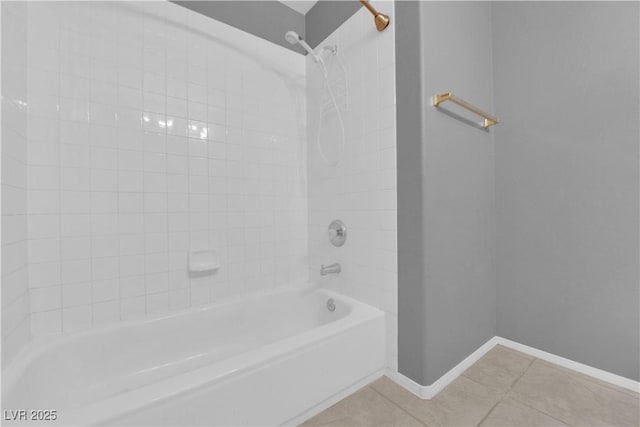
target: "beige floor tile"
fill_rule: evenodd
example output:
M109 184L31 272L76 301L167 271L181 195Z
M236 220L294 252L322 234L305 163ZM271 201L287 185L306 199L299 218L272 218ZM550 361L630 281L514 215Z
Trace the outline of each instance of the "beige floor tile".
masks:
M578 372L567 368L541 360L540 359L538 363L547 364L557 369L579 377L592 382L608 388L619 391L630 396L640 399L640 390L637 392L612 384Z
M307 421L301 426L419 426L423 426L420 422L410 415L396 406L387 399L369 387L366 387L351 395L319 414Z
M566 424L547 415L510 398L506 398L498 404L481 424L484 427L539 427L566 426Z
M478 383L468 378L461 376L448 386L432 400L422 400L385 377L372 384L372 387L379 391L399 406L424 423L431 427L442 426L475 426L484 418L503 395L501 392Z
M463 373L464 375L481 384L495 388L504 391L508 390L513 384L524 372L528 368L534 358L524 354L499 345L492 349L473 365Z
M568 424L584 426L638 426L640 422L640 400L625 393L601 385L586 379L567 370L559 369L553 365L536 359L531 366L517 382L510 393L514 398L532 407Z
M384 376L369 385L376 390L398 405L402 407L402 403L411 401L415 399L420 400L417 396L410 392L387 377Z

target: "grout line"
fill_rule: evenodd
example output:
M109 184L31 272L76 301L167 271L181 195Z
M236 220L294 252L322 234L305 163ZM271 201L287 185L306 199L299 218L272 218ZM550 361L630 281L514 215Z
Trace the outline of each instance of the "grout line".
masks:
M115 62L116 74L115 115L115 142L113 148L115 152L115 162L113 171L115 176L115 194L116 200L114 212L117 228L117 272L115 279L117 295L114 299L110 299L109 302L115 300L117 305L117 321L111 319L104 322L103 324L112 324L122 321L122 294L121 289L122 285L121 268L122 257L121 244L122 235L121 231L120 196L120 142L119 137L120 131L119 115L121 99L120 80L118 73L121 63L119 52ZM116 26L119 28L122 12L118 10L115 16ZM92 300L92 313L95 326L95 305ZM119 37L116 37L116 44L120 50Z
M498 400L485 415L478 423L477 426L480 426L491 413L499 403L501 403L507 395L512 386L512 384L506 391L502 391L494 387L480 382L474 379L467 376L463 372L460 376L483 387L487 388L502 395ZM467 369L467 370L474 366L479 361L477 361ZM441 394L448 386L440 392ZM525 373L528 368L525 369Z
M503 401L504 397L504 396L498 400L485 415L477 424L477 426L480 426L489 416L502 401Z
M371 383L365 387L369 388L381 396L403 412L407 414L412 418L419 422L421 424L427 427L430 427L426 423L416 417L405 409L403 408L383 393L379 391L375 388L371 387Z
M561 420L546 412L534 407L518 398L512 394L505 394L501 400L502 402L507 397L512 399L518 402L531 409L546 415L563 424L568 424ZM511 391L514 387L522 378L528 371L536 360L540 359L533 357L526 369L522 373L517 379L513 382L508 391Z
M526 373L531 367L537 358L533 357L535 358L532 358L527 366L523 371L512 383L507 391L507 392L512 390L513 388L520 380Z
M529 369L535 360L533 357L529 362L527 366L522 372L509 386L504 392L500 399L491 409L485 416L478 424L479 426L484 422L500 403L504 402L505 398L509 397L509 392L513 389L514 385L522 378Z
M84 166L88 170L89 180L89 191L88 195L89 203L88 215L89 223L89 251L88 255L90 260L90 268L89 266L90 276L87 285L89 289L89 300L88 304L90 312L90 325L86 328L78 328L82 330L89 330L94 328L94 307L93 303L94 299L93 291L94 283L94 276L93 265L95 260L94 255L94 246L97 235L94 232L94 217L97 215L94 213L92 191L94 187L91 182L91 177L94 170L92 166L92 160L95 154L95 147L94 142L91 137L91 128L93 124L93 119L91 114L91 110L94 99L93 90L96 84L94 77L93 64L90 58L88 85L89 87L89 107L87 125L89 135L88 140L89 164ZM95 38L90 37L89 42L92 51L94 50ZM59 184L62 189L62 180ZM117 102L117 92L116 94L116 104Z
M163 213L165 216L165 227L164 231L165 235L164 239L166 246L165 252L167 256L167 262L168 266L166 274L167 286L166 291L166 308L164 305L159 312L167 313L171 312L171 253L169 225L169 192L168 188L169 184L168 149L167 151L169 133L167 124L169 120L168 115L168 75L167 71L168 53L168 39L170 37L165 27L162 43L163 50L164 80L164 94L163 92L165 126L163 135L164 141L164 147L163 151L164 161L164 195L165 207ZM167 10L163 12L164 25L166 25Z
M537 359L551 367L551 368L570 376L580 379L601 387L639 399L640 399L640 394L631 390L622 387L604 380L592 376L552 362L536 358Z
M509 396L511 399L535 411L543 414L563 424L568 426L571 425L564 421L538 408L534 407L520 399L515 396Z
M626 394L626 393L596 382L592 380L589 376L576 372L555 364L551 362L548 362L538 358L534 358L525 372L529 370L532 364L537 360L550 364L552 368L571 376L575 373L580 374L586 376L585 381L587 381L598 386L600 386L609 390L617 391L621 393ZM548 413L541 409L533 406L529 403L514 395L508 396L518 402L529 408L548 416L549 417L566 425L572 425L565 421L560 419L553 415ZM520 376L516 382L520 380L524 374ZM580 379L581 375L577 378ZM564 370L566 369L570 372ZM607 383L603 381L606 385Z
M522 372L502 394L501 398L497 401L480 421L477 425L481 425L495 410L497 406L508 398L530 409L546 416L558 422L563 425L570 425L568 422L561 419L540 409L533 406L510 393L517 383L521 380L531 367L535 361L540 359L533 357L529 362L527 367ZM371 382L367 387L381 396L412 418L418 421L419 423L428 427L428 424L417 418L410 412L391 399L384 393L371 386ZM492 387L474 380L463 374L467 379L471 381L486 387L492 388Z
M63 214L63 205L62 201L63 197L62 180L63 163L62 162L62 151L63 147L61 135L61 110L62 78L61 66L59 62L57 65L57 84L56 99L57 103L56 126L57 152L56 156L57 164L58 184L56 189L58 205L57 213L58 217L57 234L59 251L57 261L59 266L58 273L58 280L60 284L59 297L60 306L58 315L60 324L60 329L56 333L64 333L64 301L63 272L62 274L64 261L62 257L62 246L63 238L62 234ZM58 23L56 30L61 34L63 27L62 23ZM60 56L61 40L59 39L56 53ZM92 277L92 263L89 268L89 273ZM27 141L27 155L29 145ZM27 132L29 125L27 122ZM31 336L35 335L32 332Z

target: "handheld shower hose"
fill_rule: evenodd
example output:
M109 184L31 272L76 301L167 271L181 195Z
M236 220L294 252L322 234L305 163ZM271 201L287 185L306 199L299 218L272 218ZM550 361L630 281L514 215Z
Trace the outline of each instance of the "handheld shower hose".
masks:
M335 109L342 136L341 141L341 153L344 153L345 137L345 131L343 119L334 94L328 80L328 69L321 55L316 54L306 42L294 31L288 31L285 35L285 39L291 44L300 44L307 53L313 58L314 62L319 63L323 71L324 83L323 90L326 90ZM317 147L320 155L325 162L333 166L338 166L340 163L341 155L333 162L329 160L324 151L320 139L322 124L323 111L321 105L320 112L320 116L318 122L318 128L316 134Z

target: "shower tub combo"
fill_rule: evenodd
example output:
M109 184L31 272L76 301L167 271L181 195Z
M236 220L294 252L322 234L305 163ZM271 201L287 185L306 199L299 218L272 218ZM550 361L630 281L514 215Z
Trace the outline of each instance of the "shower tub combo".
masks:
M17 411L30 410L54 411L56 420L44 421L34 420L7 422L16 425L284 425L296 423L326 407L346 391L382 375L385 364L384 312L344 296L315 288L299 288L246 297L149 320L132 321L95 330L33 341L4 373L4 419L15 416Z

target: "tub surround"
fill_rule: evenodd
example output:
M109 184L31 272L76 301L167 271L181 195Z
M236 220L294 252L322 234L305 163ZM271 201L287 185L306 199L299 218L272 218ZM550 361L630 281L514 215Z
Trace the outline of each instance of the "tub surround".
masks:
M371 14L362 7L318 46L337 46L337 56L327 56L326 62L344 124L345 142L343 149L339 141L341 135L334 108L325 113L324 129L329 138L321 139L323 150L333 164L323 160L318 147L317 133L321 102L327 95L323 95L324 80L321 68L307 56L307 138L309 221L309 276L312 281L382 309L387 315L387 353L388 367L395 371L397 367L396 313L397 301L396 137L395 126L395 71L393 2L386 2L378 8L391 15L391 25L383 32L378 32L372 22ZM342 220L349 231L346 243L340 247L333 246L327 237L327 228L334 219ZM343 267L339 275L320 276L320 266L338 262ZM347 81L341 81L342 65L346 71Z
M332 285L315 279L319 271L309 263L309 223L307 190L312 186L317 202L326 194L315 193L327 170L314 163L313 185L308 180L307 112L306 89L309 67L304 57L230 26L167 2L38 3L26 6L27 91L25 177L28 200L25 261L29 276L24 343L30 329L34 338L3 374L5 408L48 406L60 408L58 424L239 425L299 423L356 388L381 376L395 357L395 151L393 71L393 32L377 33L365 9L342 28L345 35L344 51L356 83L369 65L375 64L384 87L379 104L379 129L353 134L360 117L353 117L349 131L357 148L339 174L362 183L342 193L340 213L350 224L349 257L372 247L368 232L375 231L375 259L356 258L342 271L339 292L309 290L309 268L314 270L313 284ZM195 258L190 272L188 254L214 253L214 271L199 272ZM348 94L355 107L371 104L362 95L365 81ZM334 321L325 321L328 297L335 301ZM372 151L359 151L364 137L376 140ZM290 296L267 297L276 290L293 287ZM363 181L379 174L384 180L371 187ZM361 46L372 54L365 59L357 56ZM224 402L212 415L211 401ZM357 32L350 47L347 34ZM317 240L326 238L326 223ZM109 355L115 349L128 357Z
M28 4L28 118L29 272L32 332L35 336L74 331L194 307L235 295L307 281L307 215L305 161L304 56L169 2L42 2ZM188 252L215 249L221 266L214 274L188 273ZM281 222L286 222L288 233L279 233Z
M2 186L2 296L2 369L8 364L28 341L30 337L28 270L27 197L27 69L27 4L20 2L1 2L0 9L3 33L12 34L2 38L2 148L1 152Z

